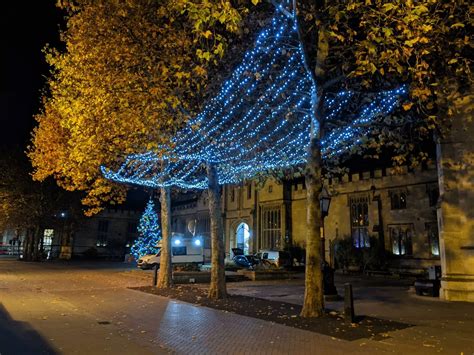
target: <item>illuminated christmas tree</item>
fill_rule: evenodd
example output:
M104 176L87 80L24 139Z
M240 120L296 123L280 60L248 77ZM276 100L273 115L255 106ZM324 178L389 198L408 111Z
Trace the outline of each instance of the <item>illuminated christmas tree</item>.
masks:
M161 232L159 223L159 219L158 215L155 210L154 202L150 199L143 214L140 219L140 222L138 228L139 236L131 248L131 253L137 261L141 256L148 254L156 254L158 251L157 244L161 238Z

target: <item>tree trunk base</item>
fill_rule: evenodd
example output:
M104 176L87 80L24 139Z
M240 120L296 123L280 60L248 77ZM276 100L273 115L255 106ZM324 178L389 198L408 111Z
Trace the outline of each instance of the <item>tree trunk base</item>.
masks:
M318 318L323 316L324 314L324 310L320 309L314 309L317 307L313 306L303 306L303 308L300 314L301 317L306 318Z
M156 287L162 289L169 288L174 285L173 284L172 280L170 280L167 278L163 279L158 279Z
M210 288L208 294L208 298L211 299L217 300L218 299L223 299L227 298L227 292L222 290L219 290L219 288Z

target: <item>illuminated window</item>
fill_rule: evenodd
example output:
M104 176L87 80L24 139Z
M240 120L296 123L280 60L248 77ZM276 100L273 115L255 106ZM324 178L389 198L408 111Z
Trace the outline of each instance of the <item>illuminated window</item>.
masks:
M391 242L392 250L392 254L402 256L407 255L412 255L413 249L412 251L412 246L413 226L410 224L402 224L400 225L389 225L388 228Z
M391 203L391 209L393 210L406 209L407 205L406 198L407 193L400 191L395 191L390 193Z
M107 246L107 236L108 232L109 222L108 220L100 220L98 224L98 234L96 246Z
M249 226L245 223L240 223L236 231L236 247L242 249L245 255L249 254L250 246L250 235Z
M281 211L279 207L265 208L262 211L262 230L260 247L263 249L278 250L281 246Z
M45 229L43 235L43 247L47 246L51 246L52 244L52 240L54 236L54 230L52 229Z
M439 246L439 237L437 224L438 223L435 222L431 223L426 223L426 229L429 245L429 247L430 255L434 257L439 257L440 253Z
M367 196L356 196L350 198L351 229L353 243L356 248L370 247L370 241L368 233L369 220L368 215L368 202L369 200Z

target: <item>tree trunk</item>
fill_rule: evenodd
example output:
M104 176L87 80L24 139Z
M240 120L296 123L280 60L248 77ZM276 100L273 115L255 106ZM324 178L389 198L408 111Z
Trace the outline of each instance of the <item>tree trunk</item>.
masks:
M160 259L160 266L157 284L157 288L169 288L172 284L172 270L171 247L171 225L170 221L171 215L171 206L170 187L161 188L160 204L161 204L162 243Z
M31 254L30 250L32 242L31 237L32 239L31 230L30 228L27 228L26 231L25 239L23 243L23 253L22 251L24 261L28 261L31 260Z
M301 313L301 317L321 317L324 313L324 293L323 288L321 227L322 218L320 206L320 194L322 190L322 181L321 172L322 168L321 139L324 134L322 107L324 92L320 84L326 82L325 62L327 58L329 45L324 23L326 19L321 14L326 5L326 0L294 0L294 6L299 7L299 17L298 35L303 46L305 59L304 64L308 73L310 73L316 87L317 93L313 93L313 105L314 115L311 127L311 135L305 176L307 192L307 226L306 249L305 278L305 293L303 307ZM304 20L304 13L310 11L314 16L315 22Z
M41 237L42 237L41 233L43 229L39 227L34 228L33 240L32 257L32 261L40 261L41 259L41 252L40 247Z
M318 138L312 137L310 145L305 179L307 192L307 226L306 249L305 276L305 291L303 307L301 313L301 317L319 317L323 315L324 311L324 303L322 262L321 257L322 253L321 232L321 221L320 194L322 190L321 169L321 152Z
M221 191L218 182L217 172L214 165L209 164L207 167L208 182L209 186L208 190L209 198L209 204L211 231L211 280L208 297L212 299L219 299L227 297L225 278L224 258L223 235L221 201Z

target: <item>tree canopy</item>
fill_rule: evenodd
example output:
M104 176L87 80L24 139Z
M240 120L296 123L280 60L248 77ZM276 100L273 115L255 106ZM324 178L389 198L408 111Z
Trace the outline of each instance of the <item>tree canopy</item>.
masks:
M1 151L0 158L0 230L17 230L22 234L26 233L25 244L30 246L24 248L24 260L40 260L40 240L43 236L44 228L52 228L64 234L66 229L70 228L83 217L82 210L78 193L69 193L58 187L53 179L49 178L42 182L33 181L31 177L31 167L26 156L20 151L12 149Z
M52 69L47 89L43 97L43 110L36 118L39 126L34 130L29 155L35 169L34 178L40 180L52 175L66 190L82 190L88 193L82 202L89 208L88 215L98 212L104 202L122 202L125 196L125 189L102 178L99 169L102 164L114 166L127 154L148 150L159 151L160 144L167 142L169 137L198 107L206 93L209 71L216 67L224 54L231 38L240 35L242 17L248 12L244 1L211 2L206 0L154 1L130 1L124 2L80 0L59 2L59 6L66 11L67 27L60 34L66 49L45 47L46 58Z
M381 0L355 1L313 1L299 0L298 4L308 57L319 85L324 88L326 94L345 88L358 92L371 92L406 83L410 89L401 111L372 124L371 135L364 139L365 144L353 147L364 152L370 151L375 158L384 149L390 149L395 163L415 166L428 158L421 141L432 139L433 134L443 134L450 125L449 121L460 111L467 117L472 109L472 71L472 43L471 39L473 6L467 1L460 0L441 2L432 0L414 1L393 1L388 3ZM327 122L330 129L332 122Z

